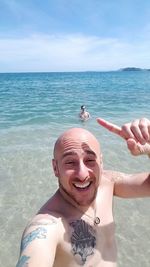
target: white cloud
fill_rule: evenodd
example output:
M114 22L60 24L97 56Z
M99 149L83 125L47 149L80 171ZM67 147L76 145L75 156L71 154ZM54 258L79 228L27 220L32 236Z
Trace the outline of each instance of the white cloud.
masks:
M27 38L13 39L0 39L0 72L11 72L34 71L62 71L107 70L112 70L127 66L133 66L149 68L150 67L149 63L150 53L149 46L150 48L150 41L144 42L144 40L137 44L126 43L117 39L109 38L101 38L92 36L76 35L33 35Z

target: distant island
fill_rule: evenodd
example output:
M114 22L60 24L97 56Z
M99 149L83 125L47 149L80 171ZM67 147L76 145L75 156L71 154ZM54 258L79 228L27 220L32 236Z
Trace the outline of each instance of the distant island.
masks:
M150 71L150 69L145 69L134 67L124 67L126 68L121 68L120 71Z

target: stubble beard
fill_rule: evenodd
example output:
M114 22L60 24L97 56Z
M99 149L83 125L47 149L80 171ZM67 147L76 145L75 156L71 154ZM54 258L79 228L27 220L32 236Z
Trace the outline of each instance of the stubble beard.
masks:
M60 182L59 180L59 186L60 190L63 194L63 191L65 195L77 204L77 205L85 207L83 206L89 206L96 198L98 188L96 188L92 197L87 201L87 199L84 199L84 201L80 200L77 199L72 193L67 191Z

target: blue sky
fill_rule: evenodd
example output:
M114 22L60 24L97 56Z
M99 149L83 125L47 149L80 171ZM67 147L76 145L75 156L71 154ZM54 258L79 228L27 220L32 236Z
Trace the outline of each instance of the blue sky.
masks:
M53 71L81 71L94 70L98 71L115 70L123 67L130 66L145 68L150 68L150 1L148 0L89 0L0 0L0 72Z

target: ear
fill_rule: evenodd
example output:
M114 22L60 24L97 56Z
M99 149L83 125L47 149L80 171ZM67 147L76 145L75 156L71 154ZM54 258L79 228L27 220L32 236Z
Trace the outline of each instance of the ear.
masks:
M57 162L55 159L52 159L52 164L54 173L56 177L59 177L59 172Z
M100 168L102 174L103 171L103 155L101 153L100 158Z

